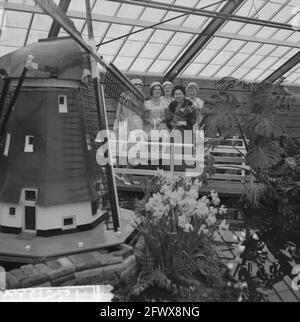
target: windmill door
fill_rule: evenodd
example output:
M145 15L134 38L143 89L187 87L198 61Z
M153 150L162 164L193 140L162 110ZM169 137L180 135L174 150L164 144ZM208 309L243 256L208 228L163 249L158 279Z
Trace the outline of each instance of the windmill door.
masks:
M35 231L36 229L36 207L29 206L25 206L25 230L28 231Z

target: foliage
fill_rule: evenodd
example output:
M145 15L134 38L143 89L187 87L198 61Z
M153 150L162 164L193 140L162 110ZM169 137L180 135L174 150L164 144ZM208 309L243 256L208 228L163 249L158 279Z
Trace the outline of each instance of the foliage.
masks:
M210 195L199 197L199 188L203 185L199 179L191 179L161 172L155 180L153 195L149 199L145 206L146 211L145 216L139 218L137 226L139 231L143 237L144 245L138 256L141 269L139 280L132 293L139 294L151 286L155 286L181 296L192 296L193 290L196 290L201 282L207 285L224 285L223 276L227 269L220 260L213 246L214 232L220 228L217 224L216 214L226 214L226 207L220 205L220 200L216 192L212 191Z
M300 154L300 144L286 133L285 122L278 112L283 110L287 111L295 104L300 104L300 95L292 94L280 84L271 84L266 82L259 84L246 83L228 76L218 81L217 92L206 104L206 115L202 122L207 131L207 135L218 135L219 141L226 140L229 136L237 135L243 139L247 154L246 159L252 178L246 185L246 194L247 204L256 207L269 206L284 218L296 220L299 215L299 176L297 177L300 165L296 159L292 159L296 153ZM250 91L250 108L246 110L239 101L235 91L240 89ZM290 167L293 162L294 170Z

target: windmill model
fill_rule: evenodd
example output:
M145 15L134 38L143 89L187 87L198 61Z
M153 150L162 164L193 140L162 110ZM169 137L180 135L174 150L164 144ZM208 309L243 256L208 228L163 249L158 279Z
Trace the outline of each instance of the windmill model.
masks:
M0 59L1 78L0 83L0 137L1 141L0 152L0 224L2 232L15 233L30 231L40 236L50 236L72 231L81 231L91 229L100 223L105 218L110 218L115 231L120 230L120 219L112 163L101 166L96 163L97 143L94 141L99 130L107 130L107 118L105 109L104 92L99 80L98 63L106 69L106 92L117 99L123 91L130 91L135 99L136 104L131 104L130 108L137 108L144 98L130 82L127 77L120 73L112 64L108 65L96 54L95 47L85 42L65 13L50 0L36 0L37 4L69 33L70 38L44 40L16 51ZM86 0L89 36L92 42L93 36L90 14L89 0Z

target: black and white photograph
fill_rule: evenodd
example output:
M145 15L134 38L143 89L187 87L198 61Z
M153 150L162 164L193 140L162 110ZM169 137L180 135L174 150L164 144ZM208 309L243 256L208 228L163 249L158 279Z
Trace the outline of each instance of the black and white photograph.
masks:
M93 302L97 318L200 318L203 303L300 302L300 0L0 0L0 302Z

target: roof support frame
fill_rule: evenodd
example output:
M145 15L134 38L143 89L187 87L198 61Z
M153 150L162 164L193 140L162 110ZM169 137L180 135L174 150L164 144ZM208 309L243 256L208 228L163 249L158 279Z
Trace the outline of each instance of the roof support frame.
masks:
M57 22L53 21L48 34L48 38L53 38L58 37L61 27ZM71 2L71 0L60 0L58 7L60 7L65 13L67 12Z
M279 79L290 70L294 67L300 63L300 51L297 53L285 63L264 80L273 83L277 81Z
M167 72L164 79L172 80L178 76L199 52L212 38L219 29L225 22L221 19L213 19L202 32L185 51L180 57ZM222 13L228 14L232 14L246 1L232 0L234 1L229 1L224 5L220 11Z
M237 33L220 32L216 32L215 36L222 38L228 38L238 40L271 44L295 48L300 48L300 44L299 43L283 40L277 40L269 38L256 37L236 34ZM143 21L139 21L135 19L123 18L117 17L113 17L106 15L92 14L93 21L119 24L123 25L127 25L139 27L145 27L153 25L151 22ZM41 8L34 6L15 3L7 3L0 0L0 7L8 10L40 14L45 15ZM193 34L199 34L200 30L197 28L184 26L168 25L166 24L153 28L159 30L163 30L186 33ZM85 19L84 13L76 11L69 11L67 15L71 18L80 19Z

